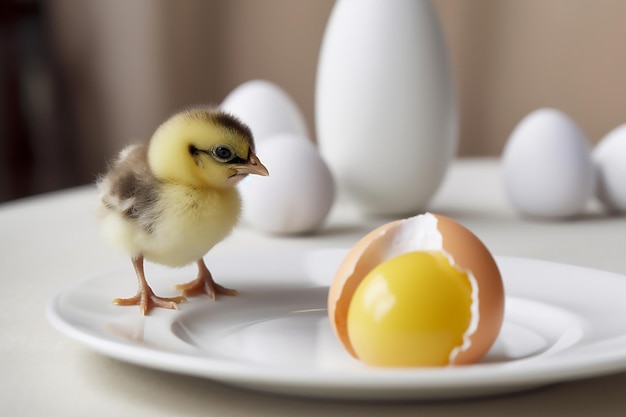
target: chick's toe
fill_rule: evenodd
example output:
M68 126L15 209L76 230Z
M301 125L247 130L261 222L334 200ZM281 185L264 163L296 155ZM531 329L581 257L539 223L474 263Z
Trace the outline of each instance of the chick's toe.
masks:
M197 261L198 271L198 275L196 279L187 283L174 286L178 290L182 290L183 297L201 294L206 294L214 301L217 295L235 296L239 294L237 290L227 288L216 283L213 279L211 274L203 260L201 259Z
M134 297L126 298L117 298L112 301L113 304L124 306L138 305L143 315L147 315L153 308L157 307L171 309L178 309L177 304L186 301L186 297L182 296L174 297L160 297L156 295L146 281L143 264L144 260L142 256L132 258L132 262L137 276L138 284L138 290Z
M112 301L113 304L124 306L138 305L143 315L147 315L152 309L156 307L177 310L178 308L178 303L186 301L186 297L182 296L174 297L162 297L155 295L149 287L143 289L139 289L138 293L134 296L129 298L117 298Z

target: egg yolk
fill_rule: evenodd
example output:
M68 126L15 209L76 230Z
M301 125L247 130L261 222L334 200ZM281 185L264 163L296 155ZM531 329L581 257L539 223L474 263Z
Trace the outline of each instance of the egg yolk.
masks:
M464 335L471 322L472 286L467 275L456 269L441 252L409 252L386 261L374 268L359 285L354 294L348 310L347 323L349 339L358 357L368 365L396 367L443 366L449 363L453 351L463 345Z

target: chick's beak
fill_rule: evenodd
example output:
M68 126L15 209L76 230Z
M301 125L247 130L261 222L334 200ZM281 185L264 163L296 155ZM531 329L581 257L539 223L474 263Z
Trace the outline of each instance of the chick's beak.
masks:
M268 176L269 172L267 168L262 164L254 152L250 152L248 160L245 164L239 165L233 167L237 175L254 174L264 176Z

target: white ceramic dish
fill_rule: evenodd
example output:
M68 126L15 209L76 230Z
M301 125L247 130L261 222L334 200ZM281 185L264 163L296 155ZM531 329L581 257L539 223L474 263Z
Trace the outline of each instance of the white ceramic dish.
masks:
M332 333L325 312L327 288L337 266L346 252L342 250L316 250L274 253L253 253L227 257L208 257L207 262L220 283L241 290L238 297L219 298L216 303L203 296L192 298L177 311L156 309L149 317L142 317L136 307L113 306L109 302L116 297L133 295L136 288L132 268L95 275L61 289L48 305L48 318L58 330L97 351L120 360L167 371L198 376L256 390L309 397L379 400L461 398L517 391L564 381L626 371L626 276L573 266L533 260L497 257L505 283L507 301L504 326L495 346L479 364L462 367L415 369L371 369L348 356ZM195 271L190 268L171 270L147 264L147 276L156 292L162 295L174 295L173 285L193 278Z

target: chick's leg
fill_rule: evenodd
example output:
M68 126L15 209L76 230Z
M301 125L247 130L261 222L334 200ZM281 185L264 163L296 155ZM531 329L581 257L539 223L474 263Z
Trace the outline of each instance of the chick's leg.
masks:
M217 294L233 296L238 294L238 291L226 288L216 283L213 279L211 274L202 258L197 261L198 275L196 279L185 284L177 285L175 288L183 291L181 295L186 296L200 294L207 294L211 299L215 300Z
M148 314L152 308L156 307L172 309L177 309L177 304L186 300L185 296L173 297L169 298L156 296L148 284L145 278L143 263L144 259L142 256L136 258L132 258L132 262L135 269L138 281L138 290L135 296L128 298L117 298L112 301L112 303L125 306L132 305L139 305L143 315Z

